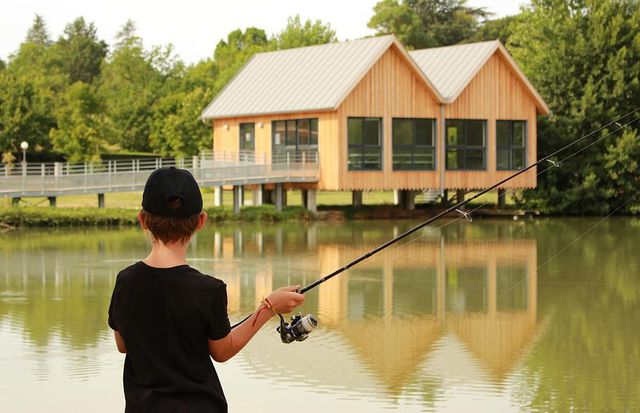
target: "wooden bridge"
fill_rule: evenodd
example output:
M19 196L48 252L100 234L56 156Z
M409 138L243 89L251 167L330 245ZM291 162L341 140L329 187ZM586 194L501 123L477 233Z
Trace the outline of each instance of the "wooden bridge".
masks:
M19 165L3 165L0 169L0 197L10 197L16 205L22 197L48 197L51 206L55 206L57 196L77 194L98 194L98 207L104 207L104 193L142 191L147 179L151 172L161 167L173 166L190 170L200 186L215 187L215 205L222 205L222 186L234 186L234 210L238 211L243 202L244 185L256 185L262 189L264 184L275 184L274 202L280 211L284 202L283 183L310 183L317 182L319 178L318 152L289 153L271 159L252 153L237 152L233 153L223 152L221 153L206 153L190 158L169 158L113 160L90 163L23 163ZM304 196L305 205L312 210L316 209L315 191L305 191ZM262 204L263 190L254 192L254 204Z

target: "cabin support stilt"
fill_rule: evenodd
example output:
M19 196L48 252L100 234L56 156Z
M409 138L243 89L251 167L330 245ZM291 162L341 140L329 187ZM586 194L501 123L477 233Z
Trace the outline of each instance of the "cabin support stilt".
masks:
M506 190L501 188L499 189L498 190L498 207L500 208L504 208L506 204Z
M222 186L215 186L214 189L214 206L217 207L221 207L223 204L223 190Z
M354 191L356 190L352 191L352 206L355 207L361 207L363 204L363 192L361 191Z
M240 207L244 204L243 195L243 186L239 185L233 187L233 212L236 214L240 212Z
M284 191L283 184L279 183L276 184L275 196L275 200L276 210L279 212L281 212L283 208L284 202L285 204L284 195Z

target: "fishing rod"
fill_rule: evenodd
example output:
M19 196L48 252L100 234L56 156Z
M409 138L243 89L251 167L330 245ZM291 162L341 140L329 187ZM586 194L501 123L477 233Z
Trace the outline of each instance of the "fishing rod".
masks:
M626 123L620 123L624 119L640 111L640 107L571 142L565 145L528 166L497 182L472 196L449 207L425 221L415 226L360 256L345 265L309 284L298 290L299 293L303 294L383 250L441 218L453 212L458 212L470 221L468 213L460 209L472 201L497 188L537 166L547 162L555 167L559 167L558 163L551 158L555 156L569 148L589 138L611 126L615 125L618 129L606 136L616 133L640 119L636 118ZM280 325L277 329L283 342L302 341L307 338L308 333L317 325L317 321L310 315L303 317L297 316L292 319L291 324L285 323L282 316L278 314L280 318ZM233 329L250 318L251 314L231 327ZM583 148L576 153L580 152L587 148ZM600 142L604 137L595 142Z
M463 200L399 235L364 254L338 269L328 274L304 287L299 290L300 293L304 293L314 288L372 256L430 224L442 217L453 212L458 212L467 218L469 217L465 212L460 210L460 208L488 192L497 188L520 175L545 162L549 162L555 166L559 166L557 162L553 161L551 158L567 149L605 129L610 126L615 125L619 127L616 132L620 131L626 126L639 120L640 118L636 118L625 124L618 123L623 119L639 111L640 107L623 116L574 141L547 155L536 162L499 181L491 186L477 193L468 199Z

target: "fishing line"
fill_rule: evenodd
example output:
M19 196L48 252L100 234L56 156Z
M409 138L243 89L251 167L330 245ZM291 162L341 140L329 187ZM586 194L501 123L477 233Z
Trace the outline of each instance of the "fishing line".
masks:
M539 270L550 262L554 260L560 255L570 248L570 247L593 231L596 228L609 218L615 213L621 209L639 195L640 195L640 191L638 191L624 202L617 207L600 220L594 225L588 229L564 247L549 258L544 262L536 267L536 272L540 271ZM521 280L515 283L509 288L496 298L496 302L510 292L521 283L523 282L523 278Z
M472 201L494 189L498 188L507 182L523 174L533 168L551 159L558 154L571 147L587 139L614 124L620 128L615 133L623 129L623 127L638 120L637 118L622 127L619 122L633 114L640 111L640 107L626 114L575 140L565 145L528 166L488 187L472 196L468 200L463 200L439 213L420 224L410 229L364 254L354 260L317 280L299 290L300 293L304 293L325 282L379 252L425 227L429 224L446 215L461 208ZM233 329L251 317L254 314L250 314L241 321L230 327ZM558 164L551 161L552 165Z
M615 122L611 122L619 128L601 137L558 161L547 159L551 165L537 172L536 177L551 169L560 167L562 163L592 146L613 135L616 134L631 124L640 120L640 116L626 123L622 124ZM460 215L445 223L435 228L424 228L431 232L435 232L464 218L470 221L474 212L490 204L488 201L467 211L462 211L456 208L456 210ZM424 237L428 234L424 231L419 235L403 243L399 243L386 251L388 252L394 251L399 248L414 242ZM632 114L640 109L637 110L629 113ZM623 116L627 117L628 115ZM604 128L599 129L603 130Z

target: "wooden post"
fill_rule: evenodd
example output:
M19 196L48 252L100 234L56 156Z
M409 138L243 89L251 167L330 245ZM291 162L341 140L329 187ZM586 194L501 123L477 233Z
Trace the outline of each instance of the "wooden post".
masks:
M277 183L276 186L276 201L275 199L276 207L277 212L281 212L283 208L284 200L284 193L283 184L281 183Z
M215 207L219 207L223 206L223 187L221 186L218 186L214 187L214 205Z
M363 204L363 194L361 190L356 190L352 191L352 206L355 207L361 207Z
M506 202L506 191L505 189L499 188L498 191L498 207L501 208L505 208Z
M317 212L316 190L307 190L306 193L306 202L305 206L310 212L315 213Z
M233 186L233 213L238 214L243 203L242 196L243 191L243 187L240 185L237 185Z

